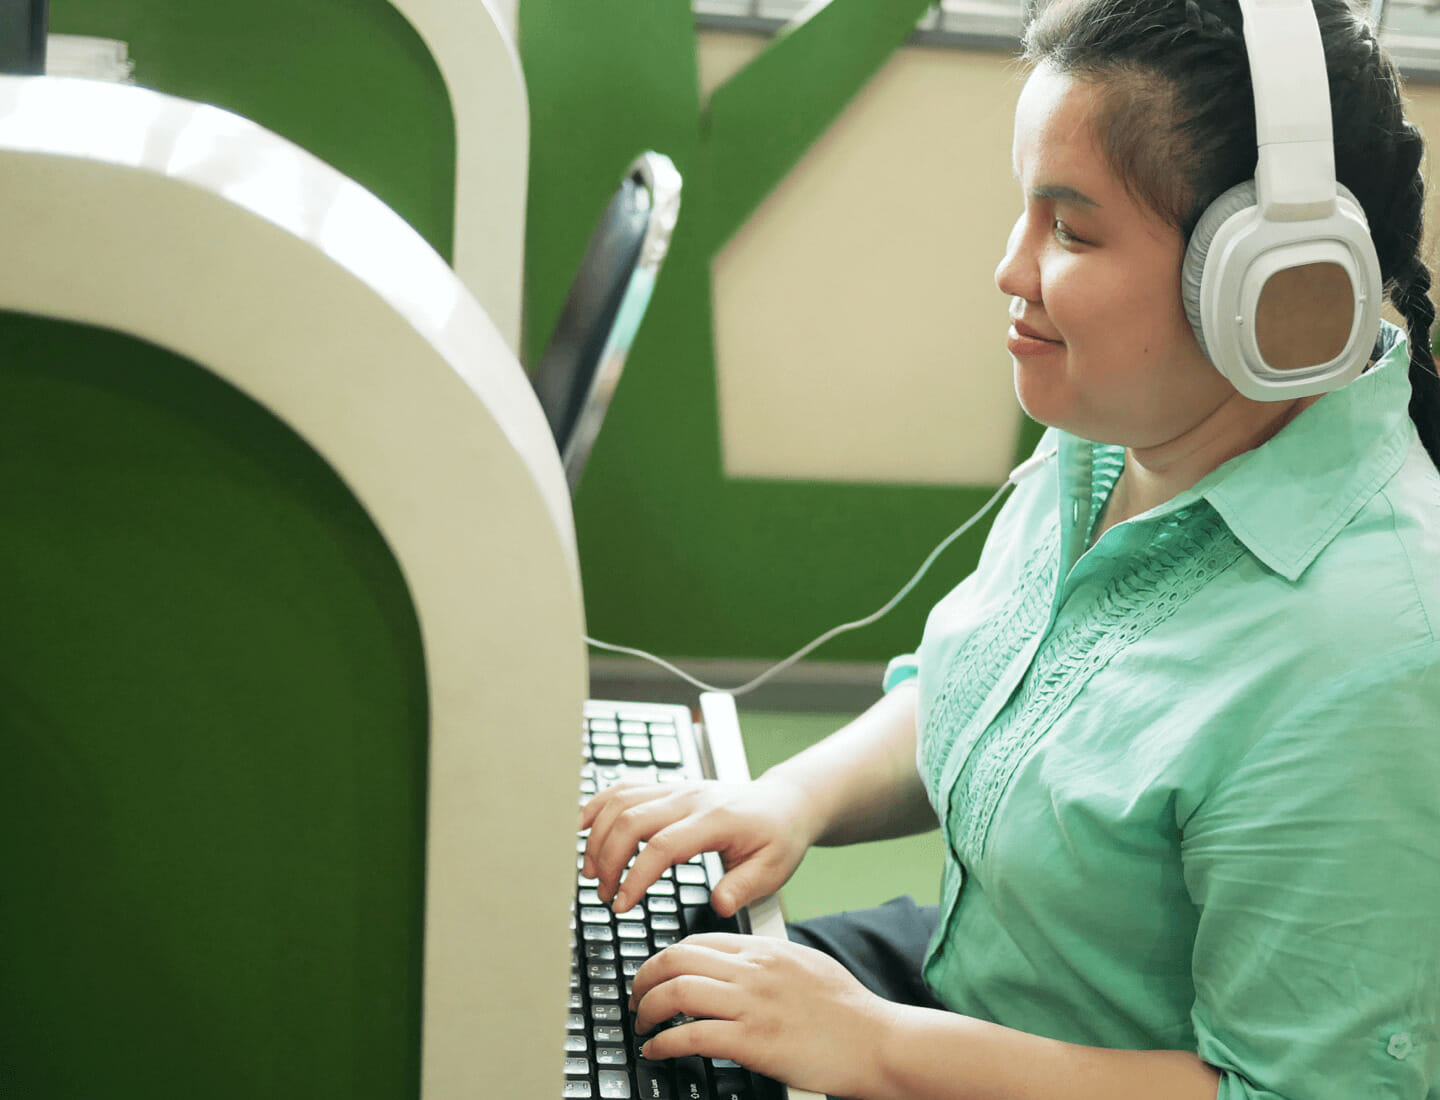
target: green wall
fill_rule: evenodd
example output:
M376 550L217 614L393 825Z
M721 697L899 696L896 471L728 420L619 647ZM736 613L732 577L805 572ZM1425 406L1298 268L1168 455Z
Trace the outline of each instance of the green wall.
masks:
M134 79L139 85L232 110L294 141L375 192L402 215L442 254L450 256L453 221L455 159L454 124L441 76L419 35L387 0L50 0L50 30L55 33L98 36L126 41L135 64Z
M865 615L886 601L937 542L989 495L989 491L864 484L806 483L730 479L721 470L710 291L710 259L904 39L925 6L923 0L837 0L804 27L782 37L702 106L697 92L696 31L684 0L639 0L623 5L521 0L521 50L532 110L524 343L528 358L547 338L593 226L629 160L644 147L668 153L686 177L681 219L671 254L575 504L590 632L678 656L779 657L835 623ZM454 122L442 80L419 37L387 0L257 0L243 5L172 0L52 0L52 30L120 38L130 43L138 83L233 109L304 145L378 193L447 256L453 230ZM928 606L974 565L985 524L943 557L929 578L889 620L819 651L818 658L880 660L915 644ZM1026 453L1038 433L1027 424L1019 452Z
M686 178L680 222L665 269L576 499L576 513L590 631L595 637L684 656L773 657L788 653L832 625L869 614L901 587L928 552L993 491L726 478L721 468L709 261L907 36L927 4L910 0L837 0L801 28L781 36L702 105L697 92L696 33L686 3L652 0L624 5L577 5L560 0L521 0L521 45L532 110L532 162L527 248L527 348L543 345L591 227L629 159L644 147L668 153ZM986 524L943 556L930 577L889 620L819 650L817 658L879 660L915 646L928 607L974 566ZM1027 454L1039 432L1028 424L1019 449Z

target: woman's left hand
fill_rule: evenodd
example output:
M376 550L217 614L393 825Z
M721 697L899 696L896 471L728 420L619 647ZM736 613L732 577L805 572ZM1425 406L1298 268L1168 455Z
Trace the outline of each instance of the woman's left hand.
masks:
M729 1060L790 1085L836 1095L853 1096L871 1094L884 1030L891 1016L889 1003L864 988L842 965L819 951L774 938L725 934L699 934L687 938L653 956L636 973L631 1007L636 1011L635 1029L638 1037L679 1013L698 1018L657 1034L644 1045L643 1055L653 1060L694 1054Z

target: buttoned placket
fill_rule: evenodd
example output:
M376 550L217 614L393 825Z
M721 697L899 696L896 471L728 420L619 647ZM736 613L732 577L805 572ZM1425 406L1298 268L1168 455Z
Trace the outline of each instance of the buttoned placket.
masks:
M984 731L995 721L1025 680L1038 653L1045 642L1072 587L1070 573L1085 552L1092 519L1093 448L1090 443L1061 432L1057 465L1059 525L1058 562L1045 625L1033 634L997 680L965 729ZM940 902L942 916L936 936L937 943L946 936L953 921L963 887L965 870L954 852L953 868ZM939 806L948 806L969 753L951 753L945 762L939 787Z
M972 740L970 752L952 752L945 762L940 784L941 806L949 806L970 754L981 750L985 731L999 717L1029 675L1033 663L1051 635L1069 599L1118 555L1136 547L1158 520L1189 507L1197 495L1189 491L1153 510L1110 527L1093 546L1087 544L1095 519L1094 444L1060 432L1057 476L1059 537L1056 551L1058 560L1045 624L1028 640L995 683L957 741ZM966 873L958 853L952 852L953 873L948 877L941 901L941 919L935 943L945 937L955 917Z

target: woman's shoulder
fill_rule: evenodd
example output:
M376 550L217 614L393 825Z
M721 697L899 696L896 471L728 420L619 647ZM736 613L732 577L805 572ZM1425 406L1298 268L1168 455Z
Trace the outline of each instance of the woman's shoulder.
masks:
M1381 648L1398 651L1440 641L1440 474L1417 441L1398 470L1377 489L1315 559L1300 584L1324 600L1325 617L1342 630L1346 622L1374 625L1390 642Z

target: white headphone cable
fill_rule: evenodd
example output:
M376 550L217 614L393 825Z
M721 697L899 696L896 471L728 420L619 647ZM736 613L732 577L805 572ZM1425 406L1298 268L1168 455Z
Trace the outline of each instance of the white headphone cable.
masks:
M978 511L937 545L914 575L884 606L865 618L833 627L791 655L742 685L728 689L711 685L691 676L668 661L642 650L599 641L587 636L585 640L592 647L624 655L638 657L653 663L703 691L727 693L734 696L747 694L789 668L828 641L841 634L873 624L891 611L910 593L944 550L965 533L989 511L1010 488L1056 457L1057 451L1052 449L1040 455L1033 456L1012 470L1006 481Z

